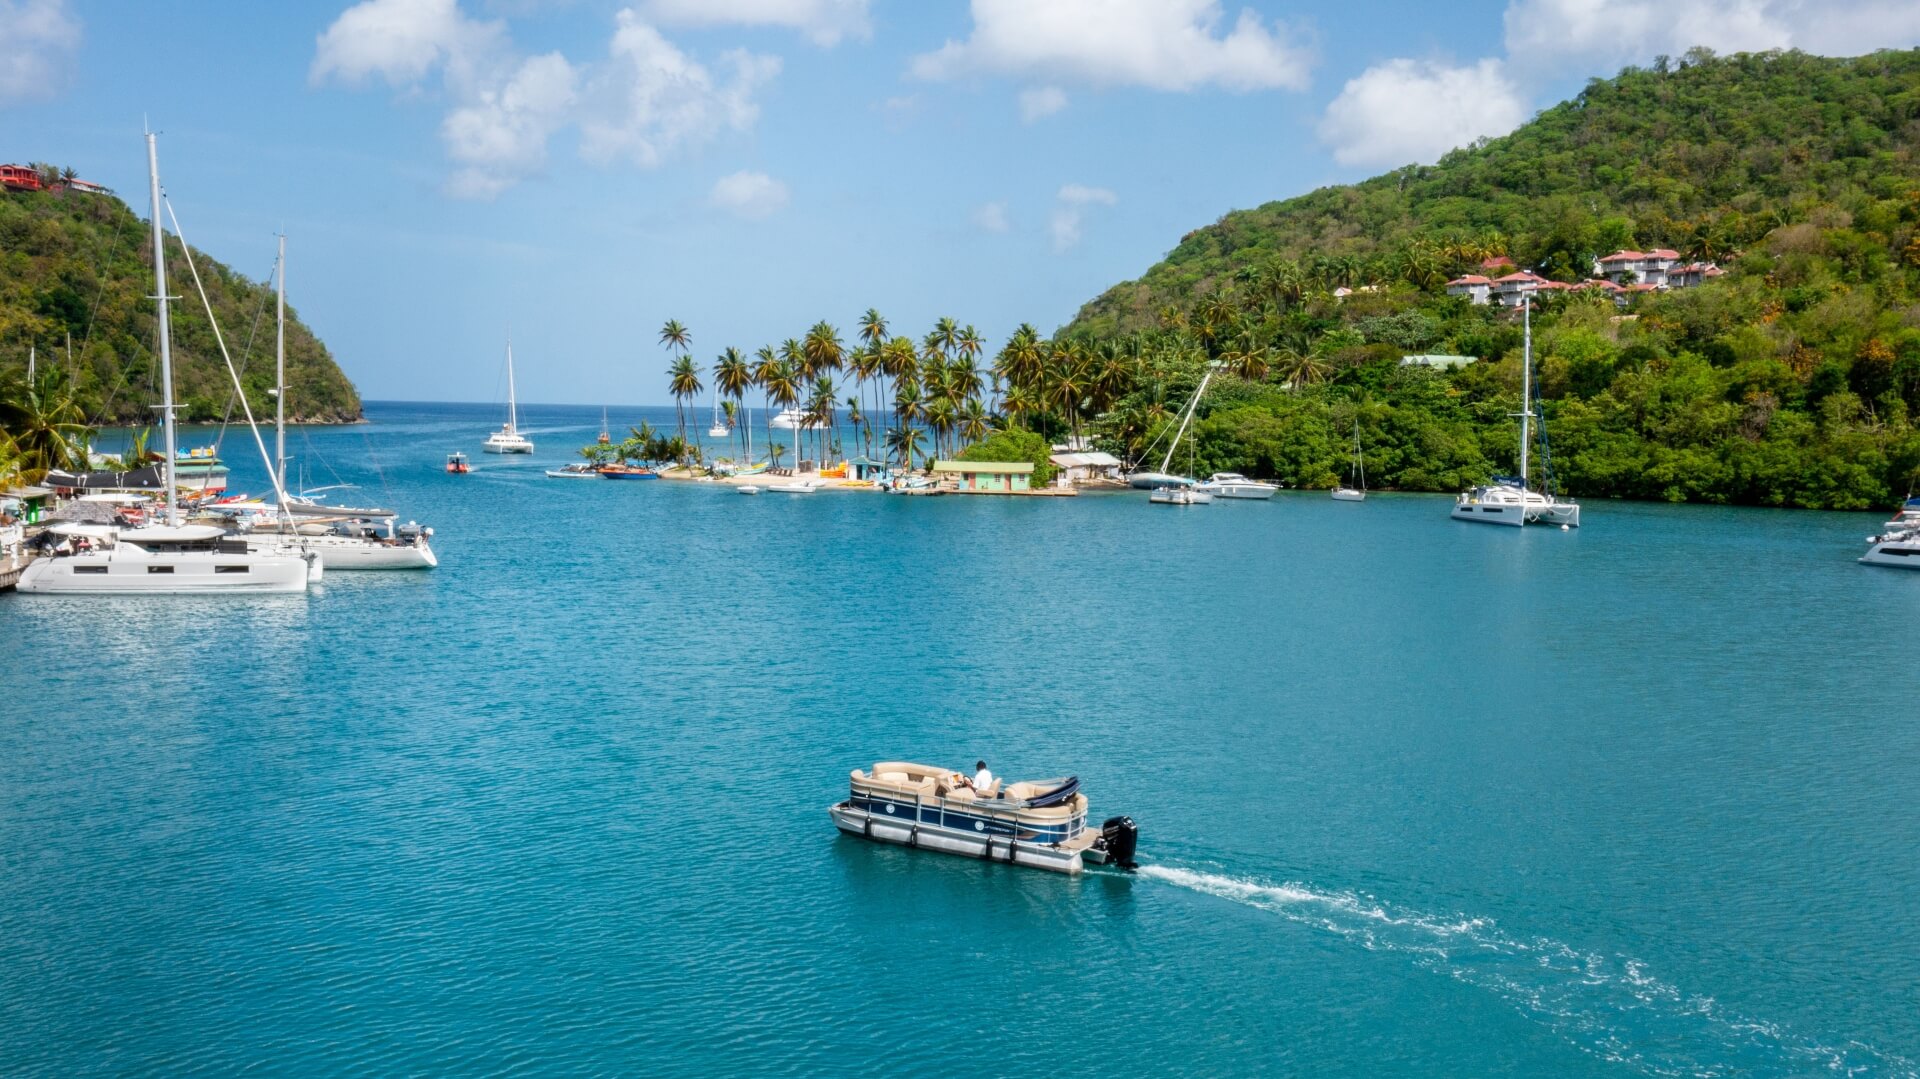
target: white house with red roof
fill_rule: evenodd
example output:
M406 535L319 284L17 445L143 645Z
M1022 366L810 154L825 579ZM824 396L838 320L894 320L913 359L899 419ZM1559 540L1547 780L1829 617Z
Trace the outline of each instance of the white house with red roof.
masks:
M1446 287L1449 296L1467 296L1474 305L1484 305L1488 303L1493 283L1491 278L1478 274L1468 274L1448 282Z
M1636 283L1666 286L1670 271L1681 262L1679 252L1670 249L1659 248L1647 251L1622 250L1603 257L1594 263L1593 276L1606 278L1617 284L1626 284L1625 277L1632 273Z

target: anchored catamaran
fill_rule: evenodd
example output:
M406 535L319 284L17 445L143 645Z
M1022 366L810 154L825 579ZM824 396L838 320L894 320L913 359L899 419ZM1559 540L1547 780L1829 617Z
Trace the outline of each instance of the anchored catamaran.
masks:
M1520 527L1529 523L1579 527L1580 507L1573 500L1556 500L1549 489L1543 493L1529 488L1529 454L1532 435L1531 422L1534 418L1531 372L1530 296L1523 299L1524 342L1523 349L1523 409L1514 415L1521 420L1519 450L1519 476L1496 476L1493 483L1475 487L1457 497L1451 516L1456 520Z

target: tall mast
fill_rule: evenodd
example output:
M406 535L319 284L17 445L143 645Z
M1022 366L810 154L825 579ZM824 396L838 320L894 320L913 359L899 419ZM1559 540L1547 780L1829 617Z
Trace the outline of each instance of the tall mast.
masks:
M506 356L507 372L509 384L509 410L508 433L517 433L517 415L511 345L510 329L507 337Z
M1197 406L1215 370L1211 365L1207 371L1189 403L1171 443L1164 457L1160 472L1164 474L1168 468L1179 441L1197 410Z
M285 238L283 233L278 239L276 318L276 423L275 468L280 490L285 492L286 478L285 431L285 405L286 391L285 368Z
M179 522L176 491L177 479L173 376L171 361L169 317L160 188L158 177L156 136L150 132L146 135L149 162L153 252L156 287L155 299L163 398L160 408L164 435L166 521L169 526L177 526Z
M1525 496L1530 490L1529 461L1531 405L1531 348L1530 325L1530 295L1523 298L1523 398L1521 414L1520 453L1519 457L1522 494L1521 522L1525 523Z

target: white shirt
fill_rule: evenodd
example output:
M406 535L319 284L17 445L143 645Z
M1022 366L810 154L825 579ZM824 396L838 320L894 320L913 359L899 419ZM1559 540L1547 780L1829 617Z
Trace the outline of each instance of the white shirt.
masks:
M992 785L994 778L991 772L983 767L976 774L972 782L973 788L978 791L984 791Z

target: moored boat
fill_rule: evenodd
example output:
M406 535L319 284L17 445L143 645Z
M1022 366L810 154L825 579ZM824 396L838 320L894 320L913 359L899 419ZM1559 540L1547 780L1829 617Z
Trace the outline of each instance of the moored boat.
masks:
M1150 504L1181 506L1208 505L1212 503L1214 495L1211 493L1194 488L1172 487L1154 488L1149 497Z
M550 478L567 478L590 479L599 478L597 466L586 462L574 462L566 465L559 469L553 469L545 470L545 475Z
M1194 485L1194 490L1226 499L1263 500L1271 499L1278 489L1275 485L1252 480L1239 473L1227 472L1212 473L1207 481Z
M1868 537L1869 550L1858 561L1863 564L1912 569L1920 569L1920 523L1892 529L1881 535ZM1893 524L1897 524L1907 515L1903 513ZM1910 499L1909 510L1915 505Z
M1130 817L1110 817L1098 830L1087 828L1088 801L1076 778L1017 782L1004 786L997 779L986 791L974 791L962 775L948 769L903 762L879 762L870 771L855 769L850 774L850 795L829 809L838 830L872 840L1072 874L1081 872L1087 862L1133 869L1138 831Z
M622 464L616 464L599 467L595 473L602 478L613 480L654 480L659 478L658 473L651 469L643 468Z
M445 471L451 474L466 474L470 472L470 468L467 456L460 452L455 452L448 455L446 463Z

